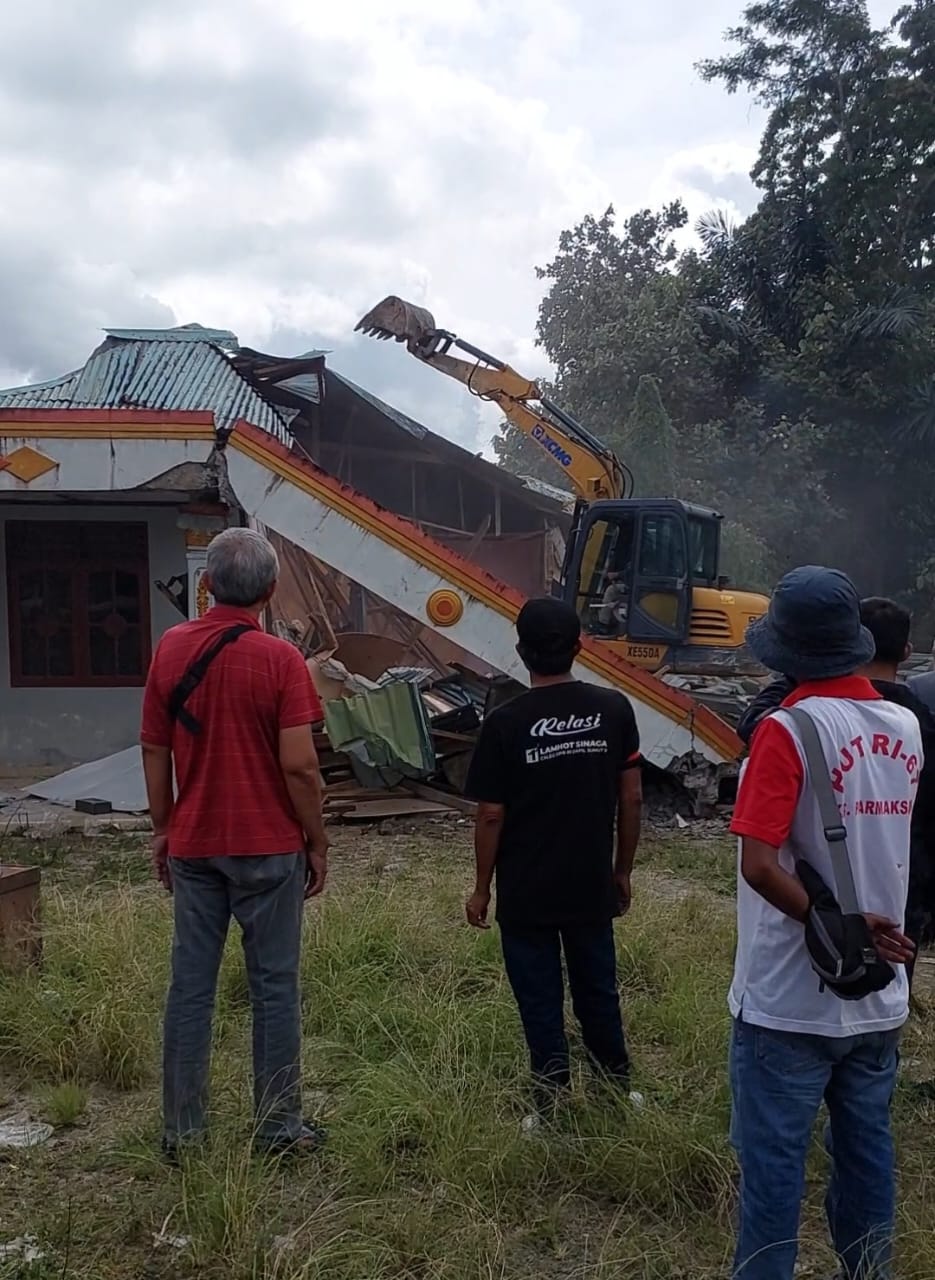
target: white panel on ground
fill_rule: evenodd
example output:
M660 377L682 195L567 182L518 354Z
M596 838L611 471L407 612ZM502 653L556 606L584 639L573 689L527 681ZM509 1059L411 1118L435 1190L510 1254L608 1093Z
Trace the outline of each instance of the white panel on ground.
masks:
M79 766L30 787L28 794L55 803L72 807L77 799L96 799L108 801L115 812L144 813L148 810L139 745Z

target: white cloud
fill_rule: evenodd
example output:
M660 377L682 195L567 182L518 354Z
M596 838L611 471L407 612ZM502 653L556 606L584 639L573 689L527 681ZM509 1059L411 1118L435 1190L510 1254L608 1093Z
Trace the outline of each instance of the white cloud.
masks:
M661 0L649 8L601 0L464 0L453 6L428 6L421 0L346 0L336 5L310 5L304 0L108 0L0 5L0 290L6 304L0 323L0 368L5 379L52 376L81 362L97 341L99 327L193 321L234 329L248 344L293 353L316 345L333 348L332 364L413 415L477 448L492 432L496 417L395 348L381 348L351 333L360 314L389 292L429 306L439 322L538 377L548 370L533 333L541 286L533 270L553 255L559 231L613 201L621 214L682 194L694 216L717 202L743 213L753 197L746 178L759 128L747 101L700 82L692 64L721 48L721 33L739 16L740 0Z

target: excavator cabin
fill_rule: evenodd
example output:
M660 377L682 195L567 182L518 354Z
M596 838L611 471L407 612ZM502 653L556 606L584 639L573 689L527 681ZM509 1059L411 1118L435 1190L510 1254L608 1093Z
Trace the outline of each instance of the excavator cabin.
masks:
M552 590L577 608L584 632L610 643L624 659L646 669L711 674L760 670L753 659L745 656L744 635L748 623L762 613L761 596L731 590L719 571L721 516L714 511L671 499L619 499L577 504L567 546L561 582Z

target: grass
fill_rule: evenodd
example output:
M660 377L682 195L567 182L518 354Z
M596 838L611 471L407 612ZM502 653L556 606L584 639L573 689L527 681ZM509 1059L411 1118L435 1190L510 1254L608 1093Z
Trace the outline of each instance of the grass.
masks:
M175 1172L158 1161L160 1024L171 930L169 901L143 879L144 855L132 838L44 846L45 961L41 973L0 980L0 1115L28 1110L56 1126L55 1142L0 1163L1 1243L25 1234L37 1239L41 1261L0 1260L0 1280L160 1280L164 1277L248 1280L712 1280L725 1274L735 1173L727 1142L725 990L732 948L730 904L717 898L729 846L705 850L689 835L647 841L645 864L666 871L638 875L636 906L618 932L622 995L645 1108L639 1112L596 1088L584 1072L552 1134L523 1135L525 1064L517 1018L504 981L495 932L477 935L461 925L461 898L469 873L466 829L443 827L344 834L335 851L335 883L307 915L303 970L306 1084L311 1111L327 1122L332 1138L321 1158L294 1166L258 1161L250 1153L248 998L239 947L231 944L222 969L215 1022L212 1141ZM902 1171L901 1274L907 1280L935 1276L930 1155L935 1137L935 1108L904 1091L897 1106ZM817 1153L803 1251L806 1277L831 1271L818 1212L822 1159ZM932 1064L932 1027L915 1023L906 1056ZM696 888L671 880L683 855ZM23 862L31 849L21 840L0 855Z
M88 1103L88 1093L84 1086L74 1080L67 1080L49 1086L40 1094L40 1113L43 1119L57 1128L69 1128L75 1125L85 1113Z

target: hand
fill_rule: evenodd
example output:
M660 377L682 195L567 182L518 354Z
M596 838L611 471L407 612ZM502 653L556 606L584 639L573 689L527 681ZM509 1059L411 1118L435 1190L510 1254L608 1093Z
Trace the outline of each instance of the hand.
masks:
M151 841L151 855L154 874L159 883L171 894L173 890L169 858L169 845L168 836L164 834L154 834Z
M485 930L490 928L487 917L491 896L489 890L475 890L467 901L465 910L467 921L472 927Z
M306 882L305 895L306 900L321 894L324 888L328 869L328 842L323 837L320 841L314 842L309 841L306 845Z
M617 892L621 916L626 914L630 908L632 900L631 881L629 873L615 872L614 879Z
M905 964L911 961L915 953L915 943L901 932L895 923L883 917L865 912L864 917L870 930L874 944L880 959L891 964Z

